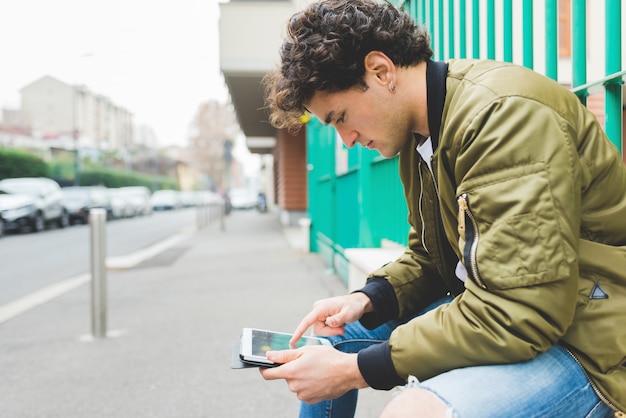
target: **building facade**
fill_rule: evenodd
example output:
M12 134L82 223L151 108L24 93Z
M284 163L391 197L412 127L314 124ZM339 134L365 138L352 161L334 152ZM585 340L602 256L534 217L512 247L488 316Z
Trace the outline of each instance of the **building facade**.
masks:
M262 80L267 71L275 67L279 61L278 50L280 46L285 23L302 3L289 0L259 1L232 0L227 3L220 3L220 21L219 25L220 45L220 68L224 76L237 117L239 124L246 139L246 145L251 153L260 154L263 160L261 176L261 183L270 203L276 206L280 212L281 222L286 225L297 225L301 218L308 217L306 145L305 129L295 134L273 128L269 123L265 107Z
M83 86L70 85L51 76L47 75L25 86L20 90L21 96L21 108L23 123L32 127L34 131L45 138L66 140L73 143L75 147L92 149L96 151L125 150L132 148L133 142L133 116L129 111L114 103L105 96L93 93Z

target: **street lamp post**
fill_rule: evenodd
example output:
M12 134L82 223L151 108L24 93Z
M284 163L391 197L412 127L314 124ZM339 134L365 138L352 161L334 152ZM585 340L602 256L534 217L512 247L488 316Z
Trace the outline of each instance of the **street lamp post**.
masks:
M79 139L80 135L78 130L74 129L72 134L74 143L74 158L75 156L74 163L74 185L79 187L80 183L80 160L79 143Z
M71 93L71 110L72 136L74 147L74 185L79 187L80 183L80 159L79 146L80 132L77 125L78 121L77 112L77 98L79 91L77 86L73 86Z

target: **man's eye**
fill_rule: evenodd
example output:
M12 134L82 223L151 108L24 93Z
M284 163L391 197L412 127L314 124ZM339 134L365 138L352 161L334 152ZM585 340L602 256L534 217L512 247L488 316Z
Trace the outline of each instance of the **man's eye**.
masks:
M336 122L339 123L345 122L344 121L344 116L343 114L338 118L337 118Z

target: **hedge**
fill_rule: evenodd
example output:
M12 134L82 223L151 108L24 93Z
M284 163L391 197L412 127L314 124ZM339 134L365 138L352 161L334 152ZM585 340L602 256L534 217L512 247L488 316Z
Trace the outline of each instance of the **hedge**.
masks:
M113 170L101 167L86 167L81 170L79 178L81 185L101 185L112 188L131 186L145 186L152 190L165 189L172 189L177 190L180 188L178 182L175 178L163 176L155 176L147 174L135 172Z
M25 177L46 177L48 174L48 166L44 160L27 152L15 150L9 150L0 148L0 179L6 178Z
M22 177L48 177L53 179L63 186L73 185L75 181L75 162L73 158L58 156L48 164L40 158L24 151L0 149L0 179ZM101 185L112 188L130 186L145 186L152 190L169 189L179 190L180 186L176 178L167 176L159 176L143 173L110 169L103 167L90 165L81 167L79 175L79 181L81 186Z

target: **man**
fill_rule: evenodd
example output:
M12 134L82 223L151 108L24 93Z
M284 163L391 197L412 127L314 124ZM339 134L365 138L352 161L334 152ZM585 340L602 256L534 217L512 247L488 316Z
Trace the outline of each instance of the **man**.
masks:
M315 2L289 20L287 37L281 49L282 67L266 77L272 124L281 128L298 128L301 115L307 111L337 130L347 147L359 144L390 158L399 155L399 171L409 209L410 232L408 249L402 257L372 273L363 289L348 295L318 301L295 330L294 342L308 329L331 339L337 349L314 347L268 353L268 358L285 365L260 371L265 379L284 379L303 403L300 416L352 416L358 388L390 389L409 382L409 388L391 401L382 416L537 417L613 416L626 408L626 169L616 148L609 142L593 115L564 87L532 71L512 64L470 60L432 61L428 35L405 14L388 4L366 0L332 0Z

